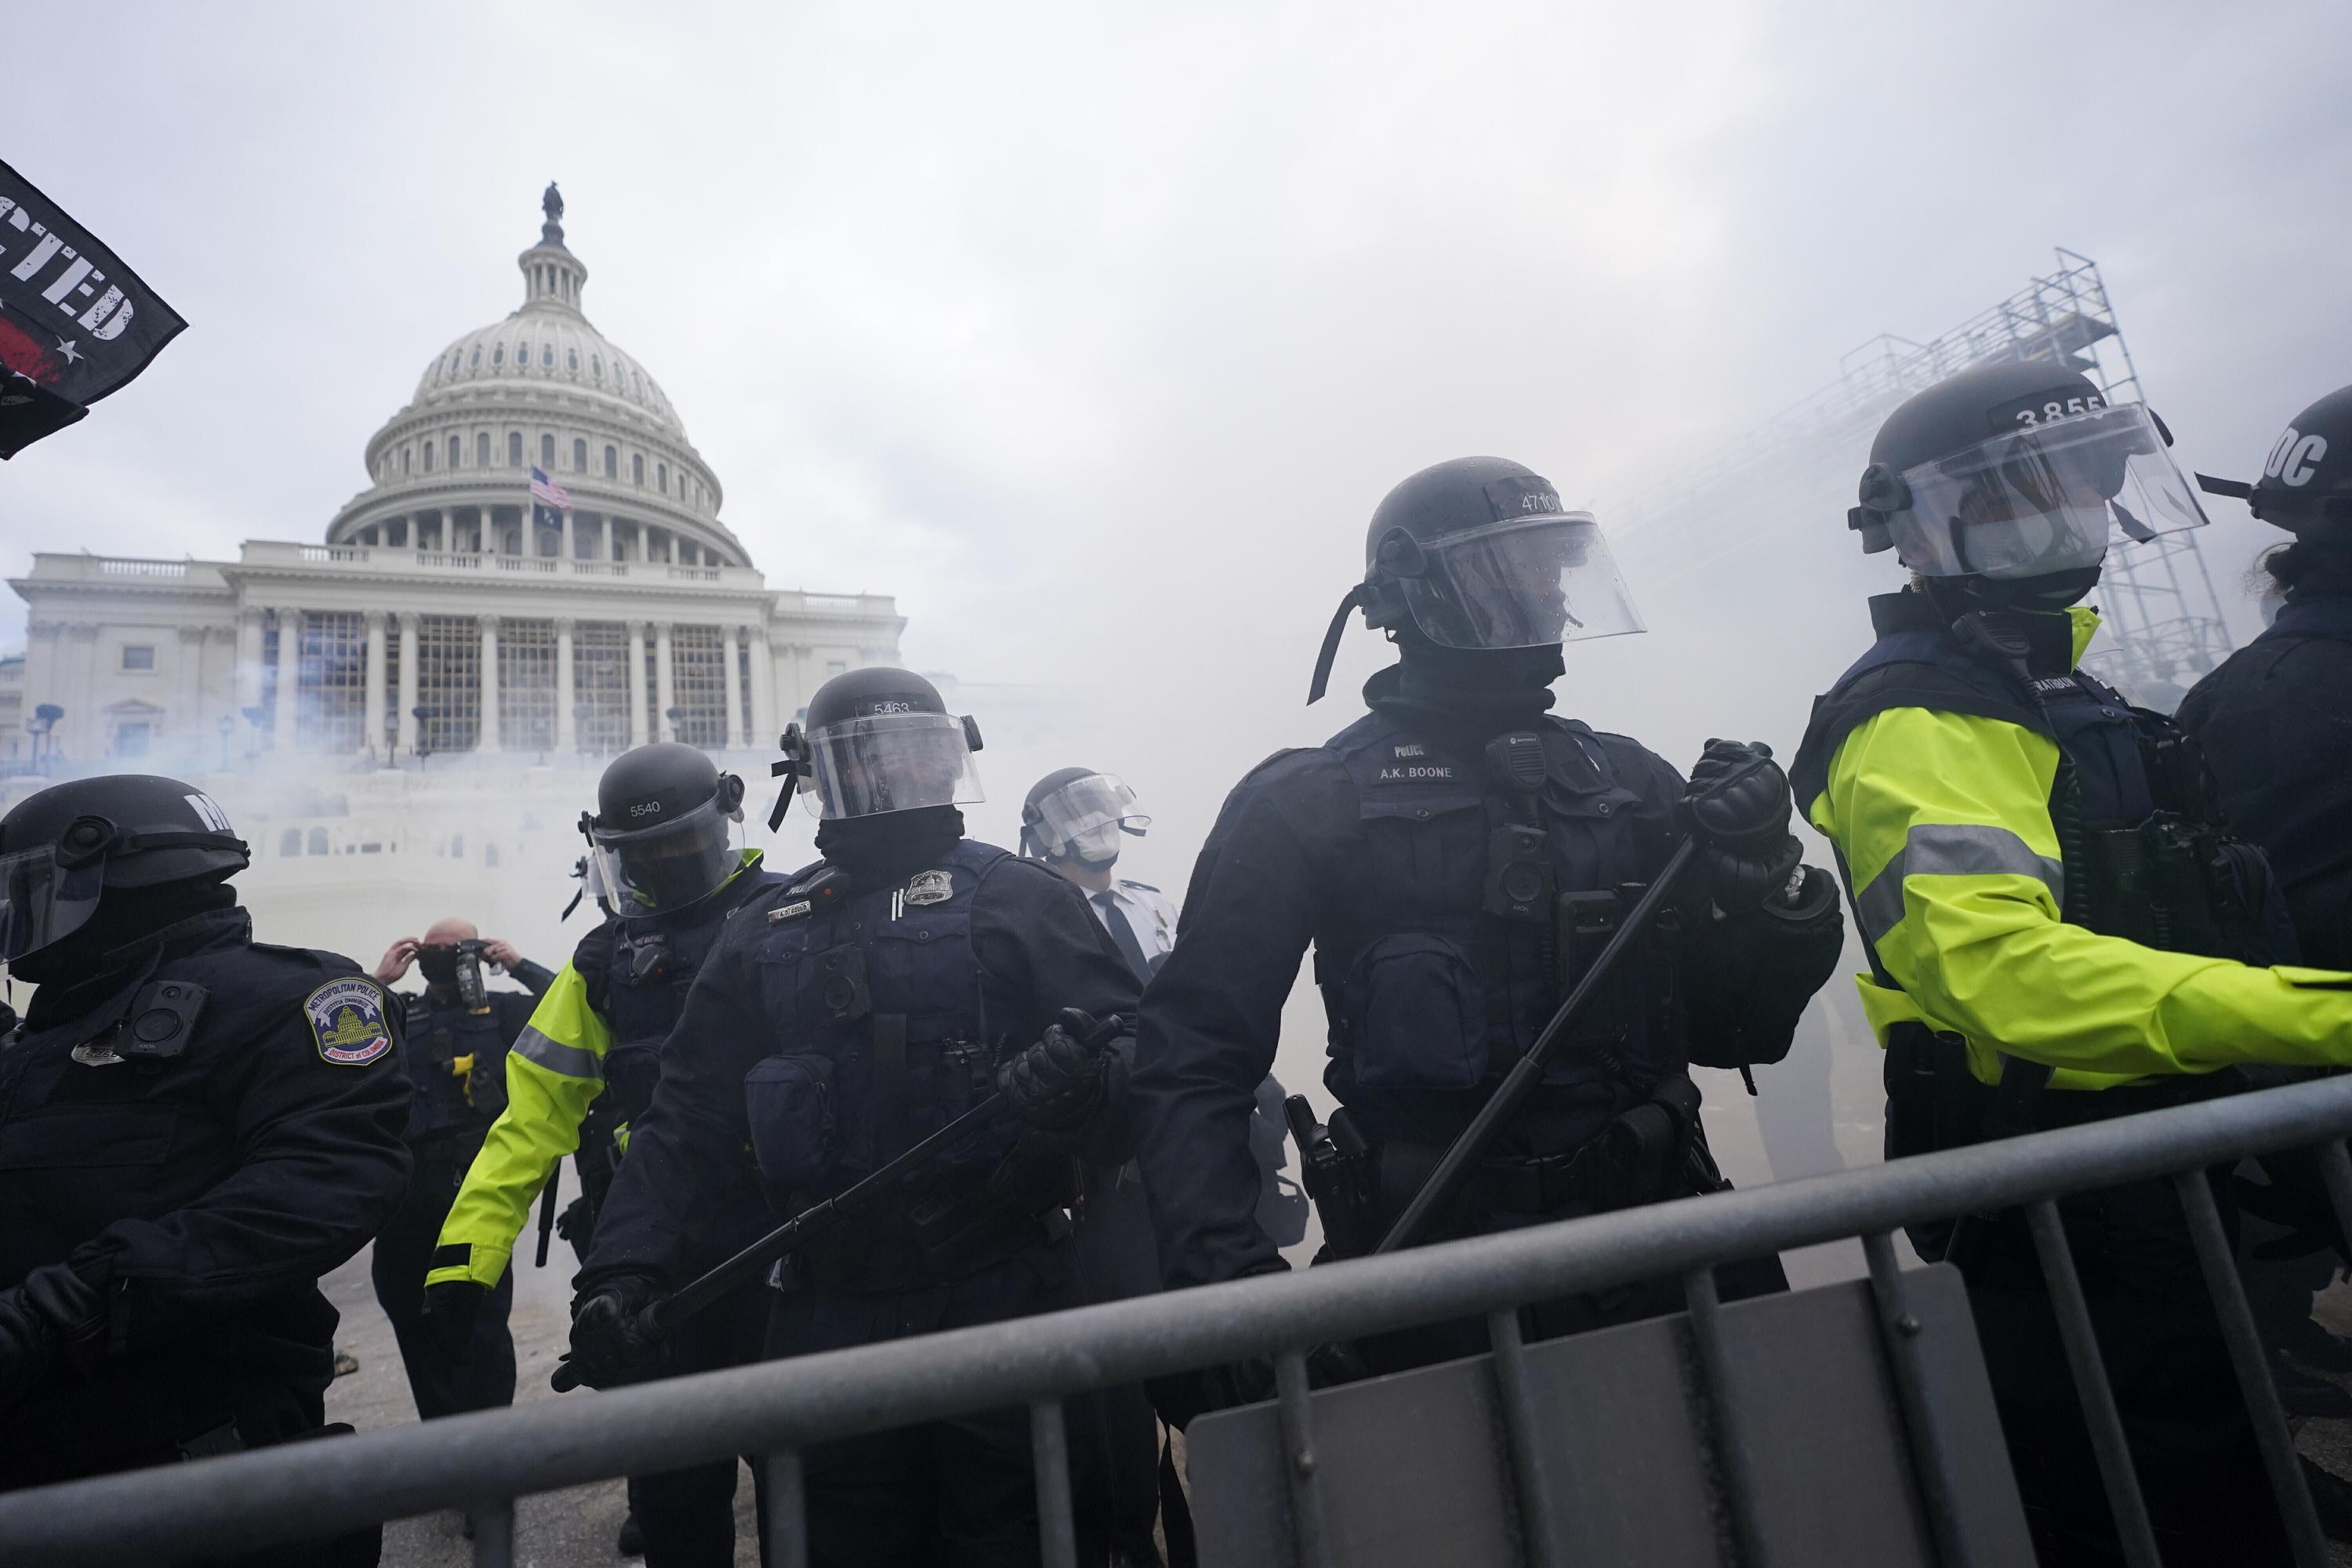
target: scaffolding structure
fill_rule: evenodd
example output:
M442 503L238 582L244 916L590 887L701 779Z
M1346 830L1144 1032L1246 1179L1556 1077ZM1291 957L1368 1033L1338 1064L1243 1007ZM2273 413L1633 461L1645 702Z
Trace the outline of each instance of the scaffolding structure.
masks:
M1820 527L1852 505L1852 485L1872 434L1886 414L1906 398L1959 371L1993 360L2051 360L2089 378L2111 404L2142 402L2140 384L2098 265L2089 258L2058 247L2057 270L1926 343L1885 333L1843 357L1839 380L1760 425L1627 510L1628 533L1679 536L1686 572L1743 552L1741 545L1702 554L1685 549L1690 535L1724 517L1739 517L1747 549L1791 526ZM2231 645L2195 530L2116 548L2108 559L2098 599L2108 634L2090 661L2140 701L2169 710L2195 680L2226 658Z

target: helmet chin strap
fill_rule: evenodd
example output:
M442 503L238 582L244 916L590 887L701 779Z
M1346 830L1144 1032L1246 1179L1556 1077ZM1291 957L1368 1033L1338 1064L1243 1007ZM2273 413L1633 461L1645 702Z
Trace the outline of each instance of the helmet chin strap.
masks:
M1307 702L1311 706L1324 696L1339 642L1349 615L1366 603L1369 597L1369 584L1360 583L1349 589L1340 601L1327 630L1314 670Z

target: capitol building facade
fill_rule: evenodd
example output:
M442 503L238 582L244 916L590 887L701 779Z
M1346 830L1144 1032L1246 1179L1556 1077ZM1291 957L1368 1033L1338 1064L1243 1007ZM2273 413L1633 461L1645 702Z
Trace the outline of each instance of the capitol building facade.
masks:
M234 561L161 560L44 552L12 586L29 606L23 658L0 661L0 765L19 775L134 770L198 773L583 766L650 739L678 739L714 752L762 750L830 674L898 659L902 622L890 597L772 589L720 517L723 489L649 371L595 331L581 307L588 268L564 244L561 199L550 186L541 240L518 258L526 289L519 309L435 354L410 401L366 442L368 486L335 513L320 542L247 540ZM534 467L569 497L568 510L533 502Z

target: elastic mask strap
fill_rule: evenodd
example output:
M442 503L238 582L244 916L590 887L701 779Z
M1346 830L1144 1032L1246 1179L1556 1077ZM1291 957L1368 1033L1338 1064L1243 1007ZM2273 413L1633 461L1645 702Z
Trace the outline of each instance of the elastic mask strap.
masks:
M1329 625L1318 658L1307 703L1311 706L1325 695L1339 644L1349 615L1364 604L1368 596L1367 584L1360 584L1349 589L1340 601Z

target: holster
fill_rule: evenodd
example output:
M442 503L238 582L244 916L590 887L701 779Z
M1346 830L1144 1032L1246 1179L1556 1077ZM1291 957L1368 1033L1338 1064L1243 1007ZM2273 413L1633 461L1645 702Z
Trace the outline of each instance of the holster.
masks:
M1302 1183L1320 1221L1325 1242L1318 1258L1349 1258L1370 1254L1381 1238L1379 1181L1375 1155L1343 1108L1335 1111L1329 1127L1316 1124L1305 1097L1292 1095L1285 1104L1292 1132L1301 1150Z

